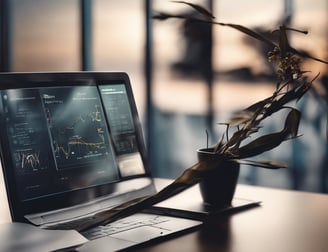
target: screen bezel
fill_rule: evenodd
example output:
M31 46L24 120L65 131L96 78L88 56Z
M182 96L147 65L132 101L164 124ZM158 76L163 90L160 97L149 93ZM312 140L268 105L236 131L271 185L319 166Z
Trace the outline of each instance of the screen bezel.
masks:
M133 188L133 183L137 183L140 189L140 182L137 178L151 178L151 173L147 163L146 152L142 130L129 78L127 74L122 72L53 72L51 73L12 73L0 74L0 90L12 89L44 87L90 85L92 86L118 84L124 84L128 96L133 117L133 120L136 131L137 142L145 170L145 174L138 175L122 178L121 182L132 184L127 186ZM16 190L16 181L14 171L12 165L10 153L5 152L9 145L8 140L3 133L0 134L1 140L1 158L7 193L11 214L14 221L25 221L24 216L30 214L38 212L46 212L58 209L70 207L77 204L83 204L101 197L113 195L117 198L120 193L117 189L118 187L116 182L106 184L59 194L49 196L49 197L34 199L27 201L20 201ZM0 125L2 131L5 131L4 119L1 114ZM150 183L145 183L145 187L153 187ZM15 181L9 184L8 181Z

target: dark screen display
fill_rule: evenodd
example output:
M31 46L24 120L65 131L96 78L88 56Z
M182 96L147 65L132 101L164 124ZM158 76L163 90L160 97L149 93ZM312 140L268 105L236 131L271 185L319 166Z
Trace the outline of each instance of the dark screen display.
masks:
M114 182L123 177L145 173L140 154L138 150L133 119L129 102L124 85L86 86L70 86L50 88L38 88L5 90L1 91L2 106L7 134L9 148L16 180L17 193L22 201L33 199Z

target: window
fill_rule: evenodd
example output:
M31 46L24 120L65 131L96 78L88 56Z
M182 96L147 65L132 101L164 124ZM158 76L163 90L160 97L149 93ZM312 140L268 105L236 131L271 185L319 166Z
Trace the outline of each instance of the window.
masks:
M68 71L79 70L80 66L80 39L79 30L80 25L79 0L73 0L68 1L62 0L32 0L28 1L20 0L12 0L11 5L12 14L11 16L12 22L11 26L12 30L12 71Z
M227 27L213 26L211 30L206 27L193 27L180 20L167 20L163 22L148 20L151 24L153 63L151 98L154 105L150 130L148 136L152 139L151 156L155 176L175 178L196 161L196 149L213 144L225 129L215 123L222 122L234 112L270 95L274 87L271 67L266 63L265 48L234 30ZM81 23L81 0L7 0L10 12L9 18L10 49L1 44L1 53L8 52L12 71L73 71L80 70L83 61L81 31L83 27ZM87 1L89 5L90 22L88 26L91 30L87 49L91 56L91 70L102 71L122 71L129 72L138 109L144 123L147 119L147 81L145 75L146 29L145 0L128 0L120 1L98 0ZM300 130L303 135L299 140L284 144L276 150L265 154L266 158L288 162L293 169L276 171L273 180L270 172L247 167L243 167L240 177L240 182L313 191L328 192L327 163L327 143L325 139L327 102L319 102L310 95L299 104L304 116ZM291 39L292 44L321 58L327 58L327 0L317 0L314 4L308 0L252 1L233 0L229 1L200 0L191 2L212 8L217 21L240 24L259 29L267 28L268 35L284 21L294 28L309 30L309 35L293 33ZM158 11L197 15L190 6L169 1L155 0L150 1L154 15ZM305 61L305 67L321 73L318 83L318 91L323 90L324 76L327 76L327 65L315 62ZM275 123L282 119L278 118L268 127L273 130L279 130L280 125ZM212 72L208 72L206 65L211 67ZM205 37L213 39L203 41Z

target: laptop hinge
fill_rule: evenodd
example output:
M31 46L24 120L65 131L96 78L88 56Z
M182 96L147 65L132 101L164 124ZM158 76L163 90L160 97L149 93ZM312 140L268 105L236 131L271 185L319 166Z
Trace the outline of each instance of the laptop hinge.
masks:
M74 206L51 211L33 214L29 214L24 216L28 221L37 226L53 224L70 221L98 213L99 212L112 208L115 206L133 199L135 198L144 196L152 194L156 192L152 179L148 178L139 178L136 180L140 180L140 185L144 185L141 188L135 187L137 183L133 183L135 188L129 188L129 181L121 182L117 184L120 194L101 197L94 200L94 201L81 204Z

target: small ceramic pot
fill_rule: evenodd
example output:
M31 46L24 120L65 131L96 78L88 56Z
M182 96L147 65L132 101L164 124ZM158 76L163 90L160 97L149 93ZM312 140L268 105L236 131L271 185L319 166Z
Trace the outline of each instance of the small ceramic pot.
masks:
M219 164L214 170L210 172L209 176L205 177L199 184L202 197L205 205L209 207L216 208L222 208L230 206L234 195L238 179L240 168L239 164L231 161L227 161ZM204 160L213 159L217 158L213 152L213 148L209 148L207 149L198 149L197 152L199 161Z

